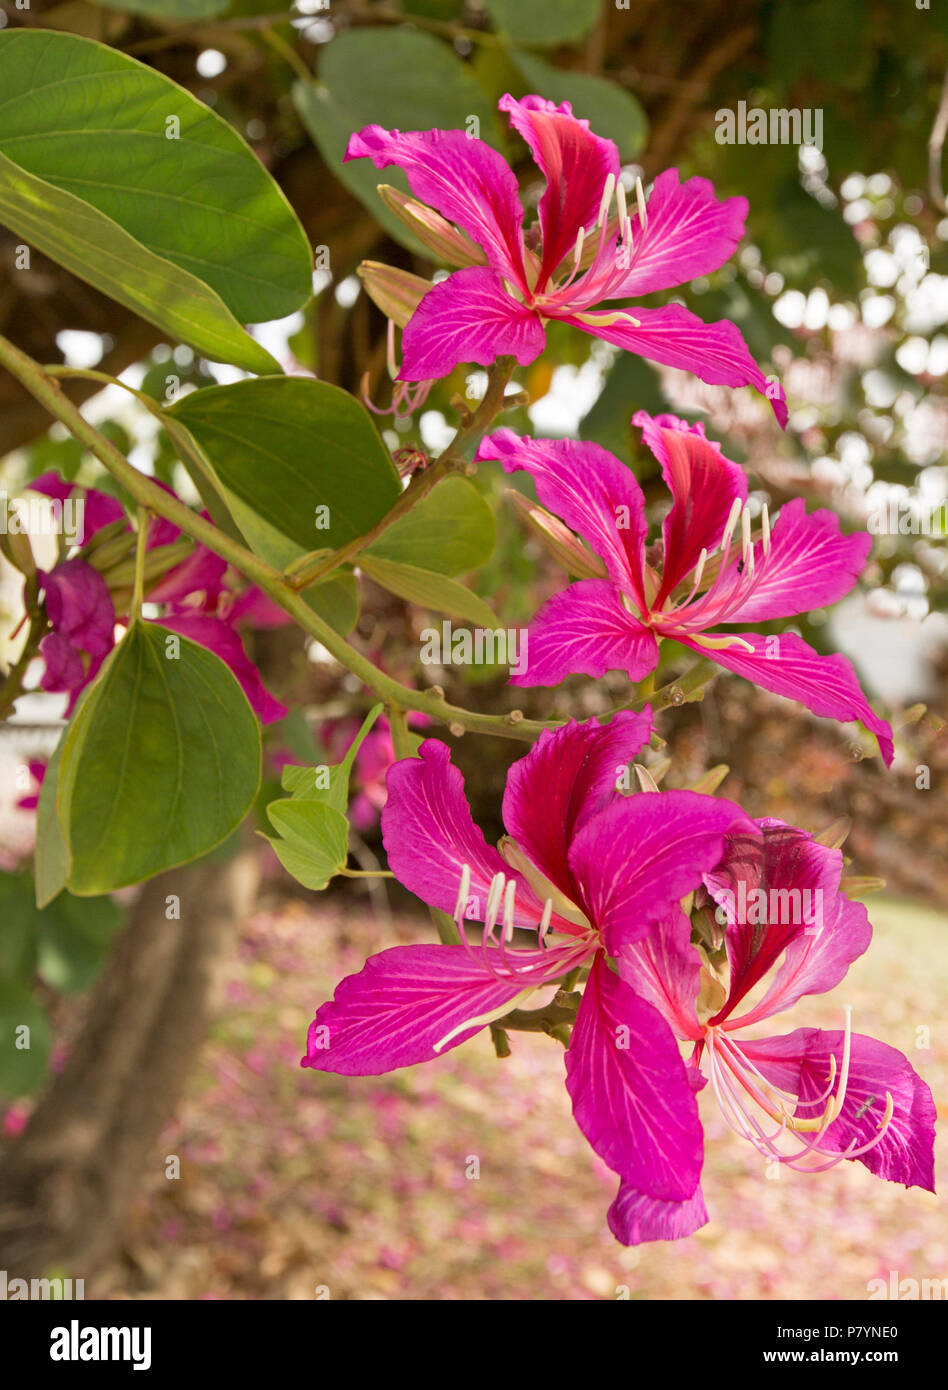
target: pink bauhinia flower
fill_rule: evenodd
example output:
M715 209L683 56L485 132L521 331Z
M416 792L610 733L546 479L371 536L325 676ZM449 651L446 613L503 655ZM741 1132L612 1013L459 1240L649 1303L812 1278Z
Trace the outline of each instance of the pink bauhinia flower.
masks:
M240 620L252 621L256 626L271 626L292 620L254 588L235 597L226 579L227 563L205 546L196 543L191 553L147 588L146 601L164 607L159 623L214 652L232 671L262 724L284 717L287 709L266 690L257 670L248 657L235 625ZM70 694L69 714L82 691L92 682L114 645L116 625L127 620L114 607L113 596L101 571L78 554L39 574L47 616L53 630L43 638L38 651L45 664L39 687L44 691ZM29 488L61 503L72 498L83 502L83 530L76 543L84 546L103 528L126 518L120 501L96 489L80 488L51 471L30 482ZM182 533L175 524L158 516L150 520L146 547L149 551L179 541ZM172 489L159 483L173 497Z
M591 967L566 1056L567 1085L577 1122L593 1149L622 1179L658 1202L682 1202L692 1197L700 1177L702 1142L694 1090L674 1037L655 1005L625 983L606 961L646 935L651 922L666 915L721 859L727 830L741 825L751 839L757 832L738 806L725 800L688 791L626 797L618 789L629 762L649 738L652 712L618 714L609 726L572 722L542 735L533 749L510 769L502 809L508 833L494 850L475 826L464 797L463 780L441 741L424 740L418 758L401 760L390 771L381 828L390 866L400 881L430 905L454 914L460 944L398 946L371 957L361 972L344 980L311 1024L303 1066L346 1075L373 1075L436 1058L579 967ZM468 943L462 925L468 919L484 923L480 945ZM537 933L537 945L524 948L511 944L517 927Z
M801 498L784 505L772 530L766 508L762 510L760 535L753 539L745 473L704 436L703 425L690 426L670 414L654 418L641 411L634 416L672 494L672 506L664 521L659 561L646 547L647 525L642 490L630 469L602 447L590 442L520 438L505 428L482 440L477 459L500 459L506 471L526 470L533 478L540 503L580 535L600 559L603 578L582 579L547 601L529 628L529 666L510 683L526 686L557 684L573 672L600 678L607 670L622 670L636 682L656 669L662 639L671 639L772 692L797 700L818 715L845 721L859 720L876 735L886 765L893 757L892 728L870 708L850 662L840 654L821 656L796 635L765 636L754 632L712 633L718 626L785 618L834 603L854 587L872 544L868 532L842 535L835 513L822 509L808 515Z
M662 1021L644 1051L667 1045L667 1031L692 1049L687 1070L696 1092L709 1080L726 1122L768 1161L818 1173L846 1159L861 1161L872 1173L889 1180L934 1191L933 1150L935 1108L931 1093L902 1053L870 1037L852 1033L850 1009L842 1031L802 1028L782 1037L746 1037L745 1031L789 1008L805 995L825 993L840 983L852 962L867 949L872 932L865 909L840 890L841 854L818 843L809 834L771 819L757 821L753 835L738 827L728 833L723 860L703 879L716 910L717 931L710 910L698 909L706 924L695 945L691 919L679 908L640 941L623 944L618 951L618 973L629 988L652 1005ZM656 1201L643 1185L623 1181L609 1213L610 1228L624 1244L688 1236L708 1220L699 1185L683 1199ZM766 983L764 993L748 1006L747 995ZM658 1110L646 1123L659 1124L664 1112Z
M632 206L627 201L616 144L591 132L588 121L575 118L569 103L557 105L536 95L517 100L506 94L498 104L527 144L547 181L536 224L524 232L524 213L514 172L494 148L460 130L403 132L370 125L351 137L345 159L370 158L378 170L393 165L403 168L413 192L427 207L413 207L415 229L441 247L451 263L464 266L427 291L404 330L400 379L419 382L445 376L460 363L487 365L507 354L526 366L544 350L546 321L558 320L664 365L691 371L708 383L738 387L750 384L767 395L782 426L788 418L783 390L763 377L737 328L727 320L707 325L681 305L625 310L612 303L665 290L717 270L733 253L744 232L747 203L741 196L719 201L709 181L695 177L681 185L675 168L658 175L647 204L639 182Z

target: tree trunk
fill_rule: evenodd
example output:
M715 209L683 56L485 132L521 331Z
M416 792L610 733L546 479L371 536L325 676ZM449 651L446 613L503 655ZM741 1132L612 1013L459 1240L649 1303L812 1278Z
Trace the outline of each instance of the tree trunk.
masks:
M174 1111L218 1003L221 968L237 940L242 922L253 907L258 877L258 853L247 847L229 861L205 861L158 876L144 885L93 994L88 1014L63 1071L49 1085L24 1131L0 1163L0 1264L12 1277L39 1278L53 1270L64 1277L89 1279L113 1255L121 1240L125 1215L147 1169L164 1168L165 1156L155 1145L162 1128ZM173 893L180 899L180 921L166 918L166 898Z

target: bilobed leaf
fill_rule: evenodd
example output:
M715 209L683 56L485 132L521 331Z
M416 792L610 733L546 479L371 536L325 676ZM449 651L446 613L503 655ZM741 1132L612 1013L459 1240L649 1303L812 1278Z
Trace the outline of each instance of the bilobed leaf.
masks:
M473 129L469 120L476 117L483 140L496 145L503 139L496 113L468 68L446 43L432 35L408 29L366 26L341 32L322 51L318 83L296 83L293 93L299 115L333 174L369 208L375 218L400 242L428 257L421 245L383 205L376 191L382 181L408 192L408 184L400 170L393 167L381 173L367 159L342 163L350 135L371 123L398 130Z
M34 926L36 911L28 875L22 874L0 873L0 966L0 977L28 981L32 974L35 958L35 933Z
M298 377L266 377L196 391L168 408L167 414L188 430L207 461L224 496L231 494L260 521L307 551L327 547L336 548L366 532L389 511L402 492L397 473L368 413L351 395L324 382ZM235 516L238 526L248 523L246 510Z
M69 850L62 833L56 805L61 754L69 729L67 725L60 738L50 760L39 792L34 859L35 894L37 907L42 908L52 901L65 886L68 876L70 860ZM74 721L90 691L88 687L80 698L73 716Z
M271 837L270 842L287 871L307 888L320 892L345 863L348 855L348 821L340 811L324 802L306 799L294 800L274 801L267 806L268 817L282 838L278 840Z
M256 322L283 317L302 305L311 293L311 252L303 229L282 192L242 138L207 106L170 79L126 55L89 39L50 30L10 28L0 34L0 152L28 173L94 208L155 255L171 262L212 288L239 322Z
M406 565L416 565L441 574L456 575L478 567L490 557L496 540L496 525L491 508L474 485L464 478L453 476L442 481L404 517L388 528L364 554L361 563L368 557L388 559Z
M291 792L291 798L324 802L344 814L348 806L349 794L349 781L356 756L366 736L382 712L383 706L380 702L370 710L341 762L328 768L329 787L320 786L316 768L311 766L287 765L282 769L281 782L283 789Z
M493 628L497 626L497 619L485 602L469 589L442 574L366 553L359 559L360 568L377 583L403 599L436 612L465 619L479 626Z
M206 356L258 373L279 370L279 364L242 327L215 291L192 274L138 242L116 222L86 202L27 172L0 152L0 219L15 233L90 284Z
M592 27L596 20L601 0L484 0L485 7L497 29L512 40L529 44L551 46L571 42L584 36Z
M648 132L648 119L643 107L633 95L612 81L596 75L557 68L532 54L516 51L511 56L533 92L557 103L569 102L576 117L588 120L595 134L615 140L622 158L631 160L644 148Z
M60 828L71 857L67 885L77 896L97 896L137 882L208 853L235 829L253 802L260 780L260 727L235 677L215 654L152 623L135 622L110 656L68 729L62 747L56 802Z

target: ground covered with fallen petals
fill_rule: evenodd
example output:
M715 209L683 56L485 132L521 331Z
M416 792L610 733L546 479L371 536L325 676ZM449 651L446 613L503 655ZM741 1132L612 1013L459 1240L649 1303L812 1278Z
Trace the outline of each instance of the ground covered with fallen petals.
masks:
M434 1063L380 1078L340 1078L298 1068L306 1025L338 980L383 946L431 937L424 917L399 917L385 926L369 910L324 901L280 905L253 918L230 971L223 1014L196 1067L185 1102L163 1135L134 1213L122 1262L87 1290L87 1296L234 1299L680 1299L865 1299L870 1279L948 1279L948 1219L939 1197L879 1181L854 1162L817 1176L784 1171L768 1178L765 1161L727 1129L707 1088L700 1100L708 1140L704 1187L712 1223L685 1242L625 1250L612 1239L604 1219L616 1182L589 1149L571 1120L560 1045L542 1036L512 1035L513 1056L499 1062L485 1033ZM854 1005L854 1029L876 1035L905 1052L933 1088L944 1125L948 1095L948 1039L942 1015L948 975L940 917L916 907L877 898L868 903L876 929L874 945L832 996L803 1001L773 1032L808 1024L840 1028L843 1002ZM948 1145L941 1135L935 1160L944 1184ZM180 1157L180 1179L164 1176L168 1155Z

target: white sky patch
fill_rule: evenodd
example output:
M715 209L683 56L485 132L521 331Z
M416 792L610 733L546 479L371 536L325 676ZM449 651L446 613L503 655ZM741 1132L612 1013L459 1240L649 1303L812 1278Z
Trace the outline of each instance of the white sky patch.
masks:
M281 319L270 321L252 326L250 331L256 340L279 361L284 361L288 353L288 339L301 330L305 321L302 312L297 311Z
M212 79L222 74L228 65L226 56L217 49L205 49L198 55L195 66L198 73L202 78Z
M602 389L603 369L600 363L591 358L579 368L571 365L561 365L554 370L550 390L529 408L531 423L538 434L554 437L573 436L577 433L581 421L595 403Z
M101 335L89 331L65 329L57 333L55 341L64 357L66 365L77 368L88 369L96 367L104 355L105 345Z
M336 287L334 292L336 301L342 308L349 308L353 306L361 291L361 284L357 276L351 275L344 278Z

